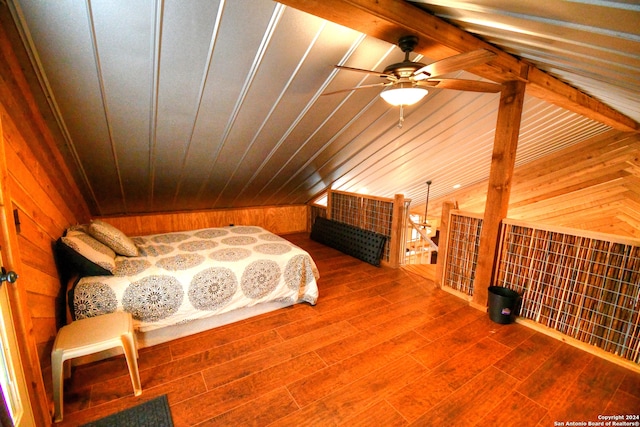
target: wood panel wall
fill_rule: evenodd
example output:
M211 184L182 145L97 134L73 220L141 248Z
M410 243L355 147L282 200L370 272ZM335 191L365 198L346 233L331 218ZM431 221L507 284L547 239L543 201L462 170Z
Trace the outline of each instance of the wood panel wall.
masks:
M29 311L20 313L23 319L29 319L33 329L20 339L26 346L36 346L37 355L29 369L45 378L33 381L36 395L40 398L34 409L39 424L49 421L50 399L42 400L47 394L42 389L50 376L50 351L59 323L63 294L54 258L52 245L68 225L88 220L89 211L69 170L64 163L58 146L60 142L52 133L38 106L38 101L29 88L28 80L35 77L24 72L21 66L26 61L24 51L17 50L14 46L21 46L5 5L1 5L0 14L0 116L6 164L8 170L7 185L4 195L11 203L19 223L16 227L18 247L12 253L20 262L16 263L20 268L17 286L22 287Z
M7 42L7 34L0 29L1 54L0 59L0 113L2 117L6 162L9 167L9 188L12 202L19 218L18 236L20 257L24 271L18 272L20 285L26 288L38 349L44 364L49 358L51 341L56 335L56 317L61 289L51 246L69 225L86 220L89 216L89 211L61 157L55 141L37 107L18 64L18 56Z
M507 218L530 221L555 226L569 227L630 237L640 237L640 134L610 131L515 169ZM467 212L484 213L488 182L484 181L441 198L430 201L429 208L430 216L440 218L443 201L456 202L460 210Z
M308 205L288 205L280 206L185 212L123 216L100 217L100 219L111 224L130 236L145 235L176 231L225 226L232 224L237 225L255 225L260 226L276 234L287 234L308 231Z

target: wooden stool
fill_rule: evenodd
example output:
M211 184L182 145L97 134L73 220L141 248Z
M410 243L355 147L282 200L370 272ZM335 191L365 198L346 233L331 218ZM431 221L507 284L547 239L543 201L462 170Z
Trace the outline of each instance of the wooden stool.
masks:
M124 352L129 370L134 391L136 397L142 393L137 362L138 355L131 314L126 312L115 312L108 314L74 321L60 329L55 340L51 356L52 360L52 369L54 408L54 421L61 421L63 417L63 369L67 379L71 372L69 359L91 354L121 346Z

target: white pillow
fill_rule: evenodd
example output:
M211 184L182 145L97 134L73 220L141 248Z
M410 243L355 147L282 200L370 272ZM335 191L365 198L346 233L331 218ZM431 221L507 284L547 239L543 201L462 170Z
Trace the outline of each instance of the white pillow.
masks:
M93 220L89 226L89 234L99 241L111 248L117 254L125 256L139 256L139 249L132 240L117 228L107 223L100 220Z

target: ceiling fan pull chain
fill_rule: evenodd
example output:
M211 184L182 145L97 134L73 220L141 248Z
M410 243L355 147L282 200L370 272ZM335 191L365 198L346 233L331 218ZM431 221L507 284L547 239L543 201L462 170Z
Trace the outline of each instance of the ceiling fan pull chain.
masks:
M403 107L402 103L401 105L400 103L400 115L399 119L398 128L402 128L404 120Z

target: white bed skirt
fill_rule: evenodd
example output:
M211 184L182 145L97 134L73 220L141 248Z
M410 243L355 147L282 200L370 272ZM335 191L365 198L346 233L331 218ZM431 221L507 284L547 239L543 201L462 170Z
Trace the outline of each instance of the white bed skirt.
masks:
M248 307L239 309L209 317L171 326L161 328L145 332L136 332L139 349L160 344L208 330L235 322L293 305L289 302L267 302Z
M145 332L136 331L136 336L138 349L149 347L165 343L212 329L270 312L283 308L291 306L291 303L279 301L280 302L268 302L249 307L238 309L206 318L196 320L186 323L169 326ZM116 347L114 348L71 360L72 366L76 366L93 362L122 354L122 347Z

